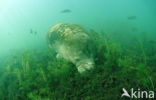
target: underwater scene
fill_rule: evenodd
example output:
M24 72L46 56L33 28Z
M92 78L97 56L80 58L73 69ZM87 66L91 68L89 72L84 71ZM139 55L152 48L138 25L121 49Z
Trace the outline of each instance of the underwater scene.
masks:
M156 5L156 0L0 0L0 100L156 100Z

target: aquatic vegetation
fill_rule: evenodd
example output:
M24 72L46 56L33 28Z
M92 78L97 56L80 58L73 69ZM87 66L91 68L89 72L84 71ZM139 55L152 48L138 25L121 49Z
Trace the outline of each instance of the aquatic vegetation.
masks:
M123 87L127 89L131 89L132 88L136 89L140 88L146 90L156 90L156 78L155 80L156 74L155 75L156 67L155 69L156 61L156 48L152 49L154 51L151 56L151 49L146 47L142 41L136 38L136 41L130 42L133 43L129 46L125 47L109 39L106 33L103 31L100 33L95 32L94 30L90 30L89 35L91 35L93 40L94 46L96 52L94 56L95 61L95 65L94 69L92 69L80 74L77 70L74 64L69 61L65 59L60 58L56 58L57 53L51 50L52 49L45 48L40 51L36 50L32 51L28 51L17 54L16 58L9 59L9 63L6 64L6 67L2 68L0 67L3 70L0 70L1 74L0 75L0 100L82 100L98 100L115 100L121 100L121 91ZM122 98L123 100L127 100L127 98Z

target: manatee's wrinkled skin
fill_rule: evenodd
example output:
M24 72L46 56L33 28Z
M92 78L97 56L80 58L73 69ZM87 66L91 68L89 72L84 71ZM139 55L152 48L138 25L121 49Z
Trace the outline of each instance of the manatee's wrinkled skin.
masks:
M93 47L91 38L90 37L84 29L79 26L75 24L67 23L59 23L50 28L50 29L47 36L48 43L49 47L55 50L57 54L57 58L61 58L60 57L72 62L74 64L75 64L78 70L78 72L82 73L83 72L87 70L92 69L94 67L93 50L94 47Z

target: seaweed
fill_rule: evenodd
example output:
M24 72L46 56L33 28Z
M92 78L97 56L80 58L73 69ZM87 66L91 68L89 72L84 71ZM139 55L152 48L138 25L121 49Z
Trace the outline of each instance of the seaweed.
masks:
M122 88L130 89L133 88L138 89L138 88L149 91L152 90L154 91L156 88L156 78L155 80L156 74L155 75L156 68L154 67L156 64L156 54L150 54L151 50L145 46L142 40L136 38L136 41L132 41L132 45L125 47L117 43L110 39L103 30L100 34L90 29L90 34L95 45L96 53L94 57L95 61L95 68L80 74L72 63L60 58L58 60L56 57L56 53L48 48L44 48L39 51L38 50L26 51L21 52L14 54L17 57L10 57L10 58L5 65L7 67L0 68L0 100L96 100L98 97L98 100L127 100L127 98L121 98L121 94ZM152 50L156 53L156 48ZM135 48L133 47L135 44Z

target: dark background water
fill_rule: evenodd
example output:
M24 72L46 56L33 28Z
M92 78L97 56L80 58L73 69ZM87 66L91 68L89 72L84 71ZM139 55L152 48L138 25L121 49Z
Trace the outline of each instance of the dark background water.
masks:
M15 50L40 48L40 44L46 45L46 35L49 28L53 25L62 22L69 22L78 24L84 26L88 30L92 28L93 29L99 32L102 28L107 34L109 34L111 38L120 38L124 39L122 42L127 40L131 35L140 35L145 34L153 40L156 38L155 33L156 35L156 28L155 30L156 22L156 11L155 13L156 7L155 8L156 0L21 0L12 0L14 1L6 0L0 0L0 53L1 57ZM66 13L62 11L67 10Z

